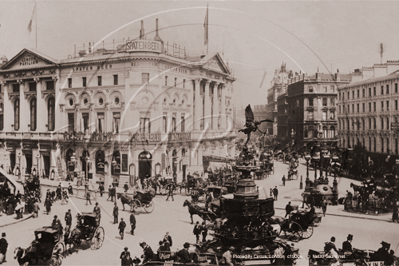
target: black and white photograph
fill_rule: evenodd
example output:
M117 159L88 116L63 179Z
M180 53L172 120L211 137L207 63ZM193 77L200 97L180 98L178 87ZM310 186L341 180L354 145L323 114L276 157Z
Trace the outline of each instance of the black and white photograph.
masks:
M245 266L291 265L304 266L399 266L399 108L399 1L117 1L17 0L0 2L0 264L7 266L80 266L84 265L121 266Z

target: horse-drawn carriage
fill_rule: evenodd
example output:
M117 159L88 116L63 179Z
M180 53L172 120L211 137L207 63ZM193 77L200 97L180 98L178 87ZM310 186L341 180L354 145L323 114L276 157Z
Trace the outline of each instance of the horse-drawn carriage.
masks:
M76 247L80 245L82 241L91 241L91 250L100 249L104 241L105 235L105 231L103 227L99 225L100 223L99 217L96 214L83 212L77 215L77 224L71 232L71 234L68 240L68 244L72 244Z
M289 165L288 176L287 180L297 180L298 178L298 168L299 164L298 160L293 157L290 162Z
M310 238L313 234L313 227L321 221L321 216L316 214L312 209L308 211L301 211L295 210L290 213L288 218L283 220L280 224L281 230L279 233L281 235L282 231L286 237L288 234L288 238L293 241L298 241L302 239L306 239Z
M30 176L26 179L24 187L25 193L26 194L28 195L31 192L33 192L36 197L41 198L41 186L39 176L28 175Z
M155 191L152 189L151 189L143 191L139 190L134 191L133 197L129 197L126 193L117 193L117 198L120 199L123 207L123 210L125 210L124 205L127 204L130 206L130 211L133 212L133 211L137 212L139 208L143 208L147 213L151 213L154 209L153 199L155 196Z
M34 231L35 236L35 240L32 241L29 247L25 249L18 247L15 251L15 257L20 265L28 266L29 265L43 265L49 261L50 261L49 265L53 266L57 266L61 265L64 255L65 245L63 241L63 237L58 230L51 227L43 227L38 229Z
M319 178L313 181L306 179L306 184L304 194L302 192L303 202L309 205L317 207L321 207L324 200L333 205L338 205L338 191L336 187L333 182L333 187L330 186L327 176L326 178Z

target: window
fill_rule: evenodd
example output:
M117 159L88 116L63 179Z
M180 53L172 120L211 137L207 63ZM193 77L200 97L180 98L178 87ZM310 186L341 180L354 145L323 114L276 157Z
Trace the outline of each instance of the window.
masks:
M354 104L352 104L352 113L355 113L354 106Z
M355 91L352 91L352 99L355 99Z
M50 91L54 91L55 87L54 85L55 85L54 81L52 80L50 81L46 81L46 90Z
M372 145L371 141L371 137L369 137L369 151L371 151L371 143Z
M14 93L19 93L20 88L20 84L16 83L17 84L12 84L13 92Z
M308 120L313 120L313 112L308 112Z
M165 134L167 131L167 113L163 113L163 127Z
M82 77L82 86L85 87L87 86L86 79L86 77Z
M313 107L313 101L314 99L313 98L309 98L309 106L312 107Z
M312 93L313 91L313 86L309 86L309 93Z
M350 105L348 103L347 108L347 112L350 113Z
M151 131L150 114L148 113L141 113L140 116L140 132L143 133L151 133Z
M398 100L395 100L395 111L399 110L398 109Z
M323 92L327 92L327 86L323 86Z
M118 75L116 74L117 75L113 75L114 85L118 85Z
M385 102L381 101L381 111L384 111L384 103Z
M376 112L376 102L373 102L374 108L374 112Z
M177 78L175 76L174 83L174 87L178 86L177 85Z
M365 110L365 103L362 103L362 111L364 114Z
M74 131L74 118L75 114L73 113L68 113L68 131L69 133L73 133Z
M331 106L335 106L335 98L330 98L330 104Z
M375 97L376 95L376 87L373 87L374 95Z
M362 96L364 99L365 95L365 89L363 89L362 92Z
M183 113L181 116L181 132L185 132L185 117Z
M374 121L372 122L374 122L373 127L375 130L376 128L376 118L373 118Z
M334 111L330 111L330 119L333 120L335 119L335 112Z
M372 112L371 102L369 102L369 112Z
M359 90L357 90L357 98L360 98Z
M348 90L347 95L348 101L350 98L350 92Z
M383 131L384 127L384 120L381 116L381 128Z
M168 76L165 76L165 86L168 86Z
M339 105L339 114L341 114L341 105Z
M29 91L31 92L35 92L36 90L36 84L38 83L34 82L30 82L29 85Z
M299 107L300 106L300 102L297 98L296 103L296 107Z
M381 153L384 153L384 140L381 136Z
M142 84L149 84L149 73L142 73ZM166 79L168 77L165 77L165 81Z
M53 97L48 100L48 117L47 126L49 131L53 131L55 127L55 99Z
M176 114L175 112L172 116L172 132L176 132Z
M102 150L98 150L96 153L95 161L96 173L99 174L104 174L104 170L105 156L103 151Z
M72 88L72 78L68 78L68 88Z
M344 91L342 94L342 100L344 100L345 96Z
M389 84L387 84L386 87L386 94L389 94Z
M334 85L330 85L330 92L334 92L335 90L335 86Z
M3 123L4 119L3 113L0 113L0 130L3 130L4 128L4 121Z
M30 103L30 129L31 131L35 131L36 130L37 120L37 114L36 116L37 110L37 103L36 98L33 98Z
M185 88L185 81L187 80L183 79L183 88Z
M97 76L98 82L98 86L102 86L102 76Z
M385 94L384 93L384 86L381 86L381 95Z
M357 104L357 113L359 113L359 104Z
M327 106L327 98L323 98L323 106Z
M386 101L386 106L388 112L389 110L389 101Z
M111 165L111 174L114 175L118 175L120 174L121 166L121 158L120 153L121 152L117 151L113 153L112 160L113 163Z
M372 129L371 118L369 118L368 121L369 121L369 125L368 129Z
M341 93L339 93L338 96L339 100L341 100Z
M395 93L398 93L398 85L399 84L395 83Z
M115 133L119 133L120 121L120 112L114 112L113 115L113 132Z
M97 133L100 133L105 132L104 114L104 113L100 112L102 113L98 112L100 113L97 113Z
M86 132L84 131L89 130L89 113L82 113L83 127L83 131Z
M327 112L325 111L323 111L322 115L322 119L325 120L327 120Z
M386 120L386 129L389 130L389 123L390 125L389 121L389 117L387 117Z
M372 96L371 89L370 87L369 89L369 97L371 97Z
M374 143L373 141L374 145L374 152L376 152L376 138L374 136Z
M19 98L17 98L14 103L14 130L19 130L20 125L20 121L19 117L20 113L20 102Z

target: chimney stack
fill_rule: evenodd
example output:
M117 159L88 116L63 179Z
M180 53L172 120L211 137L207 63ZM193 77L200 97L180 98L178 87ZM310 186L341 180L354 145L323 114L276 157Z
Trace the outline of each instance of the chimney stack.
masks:
M340 81L340 76L339 69L337 69L337 73L335 75L335 81Z
M316 76L316 80L319 81L321 80L321 77L319 72L319 68L317 68Z
M91 42L89 42L88 54L89 53L91 53Z
M154 42L155 41L163 42L161 38L159 37L158 26L158 18L156 18L156 34L154 38Z
M140 37L139 39L144 39L144 32L143 19L141 22Z

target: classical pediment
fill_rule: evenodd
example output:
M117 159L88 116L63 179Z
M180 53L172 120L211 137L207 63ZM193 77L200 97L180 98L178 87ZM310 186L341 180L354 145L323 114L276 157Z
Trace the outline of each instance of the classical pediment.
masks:
M202 66L202 68L220 73L227 74L227 75L231 73L229 71L227 67L227 66L223 61L219 53L216 53L216 54L207 58L207 57L204 58L204 62Z
M25 48L8 62L1 67L1 70L15 70L31 68L37 68L49 66L54 66L59 63L56 60L49 57L37 51L28 49Z

